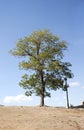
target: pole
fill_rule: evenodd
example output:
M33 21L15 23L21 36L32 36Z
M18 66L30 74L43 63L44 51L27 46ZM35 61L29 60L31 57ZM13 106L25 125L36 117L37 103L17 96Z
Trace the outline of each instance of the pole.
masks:
M69 110L69 102L68 91L67 78L65 78L65 88L67 101L67 107Z
M66 93L67 103L67 107L69 110L69 102L68 93L68 89L66 89Z

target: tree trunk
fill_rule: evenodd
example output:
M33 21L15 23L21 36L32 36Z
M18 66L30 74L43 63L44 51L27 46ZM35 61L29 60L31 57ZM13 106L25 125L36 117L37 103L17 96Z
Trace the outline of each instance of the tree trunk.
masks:
M41 95L40 98L41 98L40 101L40 107L43 107L45 105L44 102L44 95Z
M41 91L40 96L41 100L40 101L40 106L44 106L45 105L44 102L44 95L45 89L44 84L42 79Z
M40 95L41 99L40 104L41 107L45 105L44 102L44 95L45 89L43 76L43 72L41 71L40 70L41 82L41 91Z

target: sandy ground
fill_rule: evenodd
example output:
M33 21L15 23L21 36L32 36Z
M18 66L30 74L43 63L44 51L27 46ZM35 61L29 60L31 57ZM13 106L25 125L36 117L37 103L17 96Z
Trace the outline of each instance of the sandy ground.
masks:
M14 107L0 106L0 130L84 130L84 109L68 109L70 110L63 108L47 107L42 107L44 108L38 107Z

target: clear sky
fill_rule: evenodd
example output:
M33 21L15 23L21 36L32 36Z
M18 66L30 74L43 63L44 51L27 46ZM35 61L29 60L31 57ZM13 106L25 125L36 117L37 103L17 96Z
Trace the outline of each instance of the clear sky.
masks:
M21 77L25 72L18 69L18 64L21 59L16 58L10 55L8 52L10 49L14 48L19 38L22 38L29 35L34 31L38 29L48 29L55 34L59 36L60 36L61 40L65 40L69 43L68 50L65 54L65 60L70 62L72 65L71 69L74 74L74 78L68 81L69 85L70 83L69 94L70 104L76 105L81 104L84 99L84 70L83 72L84 62L83 52L84 50L84 0L0 0L0 60L1 58L0 67L0 104L9 105L35 105L39 104L40 99L34 96L28 98L24 96L24 89L20 88L18 84L21 79ZM46 98L45 101L47 105L58 106L66 106L66 98L65 92L59 90L55 92L52 92L52 98Z

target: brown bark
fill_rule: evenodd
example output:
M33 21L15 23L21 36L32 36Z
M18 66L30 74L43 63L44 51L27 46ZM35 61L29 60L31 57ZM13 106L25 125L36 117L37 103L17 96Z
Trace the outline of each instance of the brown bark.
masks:
M45 106L44 101L44 95L41 95L40 98L41 98L40 103L40 107L41 107Z
M41 89L40 98L41 98L40 102L40 106L44 106L45 105L44 102L44 95L45 89L43 76L43 72L41 71L40 70L41 82Z

